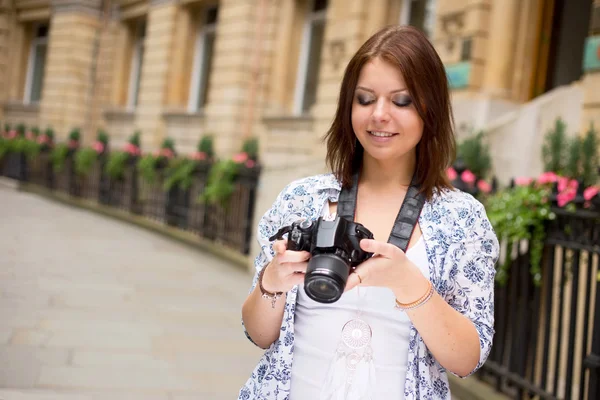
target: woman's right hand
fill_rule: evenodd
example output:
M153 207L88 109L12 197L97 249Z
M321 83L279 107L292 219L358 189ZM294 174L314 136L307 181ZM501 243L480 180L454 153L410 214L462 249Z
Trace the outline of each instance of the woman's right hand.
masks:
M273 245L273 249L275 253L273 260L267 265L263 277L262 283L265 290L271 292L281 292L285 293L292 289L295 285L301 284L304 280L305 274L310 256L310 253L306 251L297 251L287 250L287 240L276 240Z

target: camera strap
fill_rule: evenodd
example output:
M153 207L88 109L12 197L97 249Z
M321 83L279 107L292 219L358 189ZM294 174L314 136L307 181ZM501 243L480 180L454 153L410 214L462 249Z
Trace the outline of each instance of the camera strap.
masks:
M389 237L388 242L396 246L406 252L411 237L425 201L425 196L419 192L419 188L416 182L416 177L414 176L408 189L400 209ZM342 188L338 201L337 212L338 216L342 217L354 222L357 199L359 174L357 172L353 177L353 182L351 188Z

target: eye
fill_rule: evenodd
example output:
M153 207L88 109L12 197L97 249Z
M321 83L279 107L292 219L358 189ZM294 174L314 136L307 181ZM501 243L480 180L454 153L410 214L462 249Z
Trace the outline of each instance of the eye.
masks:
M394 97L392 101L396 106L401 107L407 107L411 105L412 103L412 99L408 96L396 96L398 97Z
M370 96L360 94L358 95L357 96L357 100L359 104L365 106L370 104L374 102L374 99Z

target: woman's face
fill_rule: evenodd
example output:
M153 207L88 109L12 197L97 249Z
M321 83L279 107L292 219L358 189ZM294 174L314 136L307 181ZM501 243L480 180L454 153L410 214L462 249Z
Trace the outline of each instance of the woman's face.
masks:
M416 110L401 73L395 66L379 58L375 58L364 65L360 73L354 96L351 119L353 129L358 140L365 150L365 157L370 157L382 162L395 161L415 154L417 145L422 137L423 127L423 121Z

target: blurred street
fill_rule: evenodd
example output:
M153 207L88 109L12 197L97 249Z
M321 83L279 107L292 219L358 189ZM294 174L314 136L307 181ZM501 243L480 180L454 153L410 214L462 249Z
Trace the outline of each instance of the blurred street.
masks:
M233 399L262 353L246 340L240 322L240 308L249 288L251 277L239 269L216 258L139 228L88 212L70 208L27 193L22 193L0 186L0 322L0 399L5 400L143 400Z

